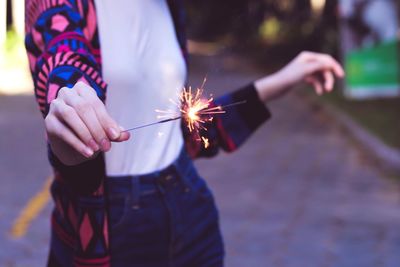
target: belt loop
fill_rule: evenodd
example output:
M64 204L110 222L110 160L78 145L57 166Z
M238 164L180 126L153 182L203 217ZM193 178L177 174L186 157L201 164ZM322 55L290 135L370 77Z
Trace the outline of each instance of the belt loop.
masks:
M131 207L134 209L138 209L140 208L139 204L140 192L140 183L139 178L138 176L134 176L132 177L131 186Z
M188 167L186 163L188 162L182 162L182 158L180 157L177 162L174 163L172 169L176 177L180 182L183 185L184 189L183 189L185 193L190 192L192 188L187 176L188 174L186 170Z

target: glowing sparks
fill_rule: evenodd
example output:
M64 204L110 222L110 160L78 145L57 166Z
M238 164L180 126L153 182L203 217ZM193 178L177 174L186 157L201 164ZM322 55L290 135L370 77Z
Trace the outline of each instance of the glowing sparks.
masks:
M156 112L164 114L158 116L158 118L173 118L182 117L186 122L188 128L190 132L197 132L201 129L205 129L204 124L213 120L213 115L225 113L221 106L209 107L212 105L213 99L212 97L207 98L203 98L203 89L206 79L204 79L202 86L198 88L193 93L191 87L183 89L182 93L178 95L179 99L179 103L178 103L171 99L169 101L179 108L179 112L169 110L165 111L161 110L156 110ZM204 144L207 143L203 140Z
M210 144L209 145L209 140L207 138L203 137L201 137L202 143L203 141L204 148L208 148Z
M223 106L213 106L213 99L212 95L208 98L203 97L203 90L206 80L204 78L203 84L193 92L191 87L182 89L182 93L178 95L178 102L171 99L168 100L176 107L172 110L156 110L156 112L160 114L156 117L161 120L147 124L135 127L125 130L126 131L131 131L140 129L158 124L174 121L182 118L186 124L189 131L193 133L197 140L201 142L204 146L204 148L208 148L210 145L209 139L201 135L200 129L201 130L207 131L205 124L213 121L214 115L226 113L225 108L234 106L246 103L246 100L228 104ZM164 133L159 132L157 137L162 137Z
M212 115L224 113L226 112L219 106L209 108L214 98L211 97L207 99L202 98L203 88L198 88L195 94L192 94L192 90L190 86L188 90L184 89L181 96L180 95L181 105L180 110L187 123L187 126L190 132L199 130L200 128L205 129L203 125L208 121L212 120Z

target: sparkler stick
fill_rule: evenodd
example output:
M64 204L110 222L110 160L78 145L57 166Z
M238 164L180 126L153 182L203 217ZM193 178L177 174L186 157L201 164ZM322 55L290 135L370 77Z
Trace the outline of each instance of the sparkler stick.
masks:
M133 130L135 130L151 126L158 124L160 124L172 121L177 120L183 117L181 116L177 117L168 119L165 119L160 121L154 122L147 124L131 128L127 129L121 132L135 131Z
M222 106L217 106L212 108L206 109L204 109L204 111L199 110L198 112L201 112L201 114L208 115L221 114L225 113L225 110L222 110L225 108L234 106L244 104L246 103L246 99L242 101L236 102ZM121 132L125 132L137 130L143 128L149 127L155 125L169 122L177 120L182 118L185 117L181 115L175 117L169 118L159 121L153 122L148 124L142 125L127 129Z
M187 90L185 87L178 96L179 102L169 99L172 104L180 110L156 110L156 112L161 113L158 117L159 119L163 118L163 120L158 121L124 130L126 132L135 130L180 119L184 119L190 132L194 132L194 135L197 136L196 140L202 142L205 148L210 147L210 142L206 137L202 136L200 130L202 129L206 131L208 129L203 125L207 122L211 122L215 115L226 113L224 109L230 107L246 103L246 101L244 100L222 106L216 106L210 107L213 101L213 97L207 98L202 97L203 90L206 80L204 79L201 87L196 89L195 93L192 93L192 89L190 86Z

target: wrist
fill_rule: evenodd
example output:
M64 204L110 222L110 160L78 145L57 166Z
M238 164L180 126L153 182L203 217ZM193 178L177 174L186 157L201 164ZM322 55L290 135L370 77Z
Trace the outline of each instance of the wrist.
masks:
M265 103L266 103L277 98L278 98L286 92L289 87L290 89L290 83L286 80L284 79L284 75L283 75L281 70L277 72L270 75L257 80L254 83L254 85L261 101Z

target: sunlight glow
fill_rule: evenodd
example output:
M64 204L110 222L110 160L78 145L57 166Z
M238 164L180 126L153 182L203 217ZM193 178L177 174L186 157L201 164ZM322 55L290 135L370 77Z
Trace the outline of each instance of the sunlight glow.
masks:
M312 9L313 9L315 13L319 13L323 10L324 6L325 8L326 0L310 0L311 2Z

